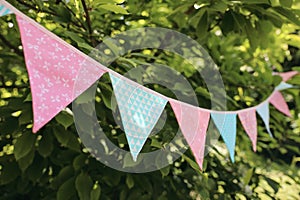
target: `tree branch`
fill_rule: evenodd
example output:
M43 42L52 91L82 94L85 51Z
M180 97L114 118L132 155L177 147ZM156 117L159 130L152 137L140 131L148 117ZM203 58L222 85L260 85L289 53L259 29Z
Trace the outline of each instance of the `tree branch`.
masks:
M92 30L90 17L88 9L86 5L85 0L81 0L82 5L86 16L86 20L88 28L89 36L89 37L91 41L93 46L97 45L95 43L95 41L92 37Z

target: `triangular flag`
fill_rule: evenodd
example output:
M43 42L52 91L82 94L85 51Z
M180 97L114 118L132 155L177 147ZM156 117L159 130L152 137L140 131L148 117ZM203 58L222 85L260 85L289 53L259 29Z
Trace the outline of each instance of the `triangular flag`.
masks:
M293 85L283 82L282 82L277 86L276 86L275 90L279 91L282 90L293 88Z
M278 110L288 116L291 117L291 115L287 104L284 98L280 92L276 91L275 91L270 98L269 102Z
M191 149L200 168L202 169L204 154L205 147L206 133L209 122L210 117L210 113L207 111L203 111L198 108L175 100L170 100L170 103L174 112L178 122L181 130Z
M267 102L265 102L263 103L256 108L256 109L258 113L261 117L266 127L266 129L270 136L273 137L273 136L270 130L269 121L270 116L269 115L269 103Z
M36 132L76 98L80 94L91 86L96 81L100 78L105 71L103 70L93 62L86 59L84 55L73 47L69 45L59 38L36 23L17 15L17 19L19 26L23 47L26 65L29 75L32 97L34 120L33 132ZM79 82L78 87L74 88L75 82Z
M117 102L120 112L121 118L131 153L134 161L136 161L137 157L148 137L158 120L167 102L167 100L157 95L147 92L138 85L134 83L129 80L121 79L111 74L110 76ZM150 106L147 104L150 103ZM146 111L145 113L142 111ZM146 121L146 117L148 120Z
M292 78L294 76L298 74L300 72L296 71L290 71L288 72L278 73L279 76L281 76L283 81L285 82Z
M256 110L254 109L249 109L242 111L238 113L239 118L241 122L241 123L249 137L252 143L253 150L256 151L257 133L257 127Z
M232 161L233 163L234 161L235 148L236 136L236 113L211 113L212 118L222 137L229 151L230 157Z
M13 13L0 2L0 17L6 15Z

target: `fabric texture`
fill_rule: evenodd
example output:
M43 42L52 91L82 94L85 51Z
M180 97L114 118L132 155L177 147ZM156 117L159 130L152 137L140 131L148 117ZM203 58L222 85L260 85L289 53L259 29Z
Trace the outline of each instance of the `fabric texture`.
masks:
M196 161L200 168L202 169L205 147L206 133L208 125L209 125L210 113L207 111L202 110L197 107L192 106L179 101L174 100L170 100L169 103L170 103L176 117L178 123L182 132L190 147L194 155Z
M274 89L278 91L279 91L287 89L293 88L293 85L283 82L282 82Z
M122 122L131 153L134 161L136 161L138 155L151 132L154 127L159 119L162 113L167 102L167 100L148 92L134 84L131 84L128 80L124 80L119 78L115 76L110 73L110 76L120 113Z
M237 127L236 120L236 113L211 113L211 116L222 137L228 149L230 156L232 162L234 162L235 147L236 137L236 125Z
M269 115L269 102L265 102L261 104L256 108L256 109L258 113L262 119L265 125L267 131L272 138L273 136L270 130L269 121L270 116Z
M253 109L250 109L239 112L238 115L242 125L250 139L252 143L253 150L256 151L257 133L257 122L256 115L256 111L253 107Z
M19 16L17 16L23 47L26 65L29 75L32 98L33 106L34 123L33 132L36 132L69 104L80 94L91 86L96 81L100 78L105 71L97 67L92 63L90 63L81 55L73 51L69 48L58 38L49 35L34 24ZM80 82L75 92L74 89L75 83L76 81Z
M274 92L269 101L270 101L271 104L278 110L289 117L291 117L290 111L286 102L284 98L280 92L276 91L277 92Z
M10 11L10 10L0 3L0 17L6 15L13 13Z

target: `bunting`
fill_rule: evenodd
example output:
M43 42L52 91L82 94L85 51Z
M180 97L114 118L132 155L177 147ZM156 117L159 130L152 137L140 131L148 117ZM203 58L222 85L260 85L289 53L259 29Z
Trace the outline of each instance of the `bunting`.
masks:
M96 66L92 63L88 62L86 58L66 46L63 41L49 32L25 19L17 15L17 19L19 26L23 47L26 65L29 75L32 96L34 123L33 132L36 132L47 123L63 109L69 104L81 93L87 89L96 81L100 78L105 71ZM76 81L81 81L80 88L75 95L73 94L75 81L79 73L80 71L80 80Z
M270 130L269 121L270 116L269 115L269 102L267 101L265 102L260 104L256 109L258 113L261 117L265 125L267 131L272 138L273 136Z
M278 91L279 91L287 89L293 88L293 86L292 85L285 82L281 82L278 86L276 86L275 90Z
M181 102L173 100L169 101L174 112L181 130L190 147L199 166L202 169L204 155L205 147L206 133L209 122L210 116L209 112Z
M242 125L250 139L252 143L253 150L256 151L257 133L257 124L256 115L256 111L254 108L250 108L252 109L249 109L239 112L238 115Z
M228 149L230 155L230 159L234 162L234 152L236 140L237 114L242 125L249 137L252 143L254 152L256 150L257 134L257 126L256 111L262 119L266 127L267 132L272 136L269 124L270 117L269 110L269 102L281 112L288 116L291 116L288 106L280 92L282 90L292 88L293 86L285 82L298 73L293 71L279 74L284 81L277 86L272 94L268 99L257 106L250 108L233 112L227 111L220 112L197 107L172 99L166 97L148 89L120 75L97 62L76 49L38 24L4 1L0 1L0 16L15 12L19 27L24 53L25 61L29 76L32 98L34 121L33 132L37 132L42 127L83 92L99 79L104 73L109 72L121 117L122 122L128 143L133 159L136 160L143 146L161 115L167 102L170 103L182 132L190 147L200 168L202 168L204 153L207 128L211 117L220 133Z
M212 118L222 137L229 151L230 157L233 163L234 161L234 156L236 137L236 113L211 113Z
M9 10L11 9L6 8L0 1L0 17L6 15L13 13Z
M288 106L281 93L277 91L276 91L272 94L274 95L271 95L270 99L270 103L278 110L289 117L291 117L291 116Z
M288 72L278 73L279 76L281 76L283 81L285 82L292 78L294 76L298 74L298 72L296 71L290 71Z
M123 125L132 156L134 161L136 161L137 157L148 137L158 120L167 102L167 100L144 90L134 84L131 84L129 81L123 80L115 76L110 73L110 76L116 98L120 112Z

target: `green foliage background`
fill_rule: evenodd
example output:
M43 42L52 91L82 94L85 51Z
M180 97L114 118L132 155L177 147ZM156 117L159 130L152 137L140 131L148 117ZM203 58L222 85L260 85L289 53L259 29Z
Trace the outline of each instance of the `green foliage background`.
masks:
M236 153L236 163L230 162L224 145L214 149L205 157L204 170L200 171L189 151L172 165L158 171L144 174L130 174L116 171L104 165L91 156L81 143L76 132L71 112L63 111L39 132L35 135L31 133L32 121L32 112L29 81L25 66L17 24L14 15L0 17L0 189L0 199L157 199L161 200L168 199L300 199L300 174L299 170L300 154L300 125L299 112L300 98L299 91L300 75L289 81L295 88L283 91L293 116L289 119L270 106L270 125L275 138L269 138L260 119L258 129L258 149L256 153L252 153L250 141L239 123L238 127ZM126 30L141 27L161 27L170 28L185 34L196 40L207 50L219 67L226 87L228 108L232 110L240 109L256 105L268 97L274 88L282 80L277 76L272 76L273 71L300 70L300 2L291 0L144 0L72 0L68 3L58 0L40 1L8 0L16 7L54 33L87 54L106 36L112 36ZM201 107L210 107L210 96L198 72L179 58L166 52L147 49L127 54L115 62L109 67L122 74L138 65L153 61L173 67L187 78L195 90ZM104 76L100 81L97 96L97 110L101 111L98 117L100 124L113 141L121 147L128 150L124 134L113 120L110 102L112 90L108 77ZM170 135L179 129L173 115L158 136L149 138L143 151L162 147ZM150 87L168 96L172 96L170 91L150 84ZM184 92L184 88L175 85L172 89Z

